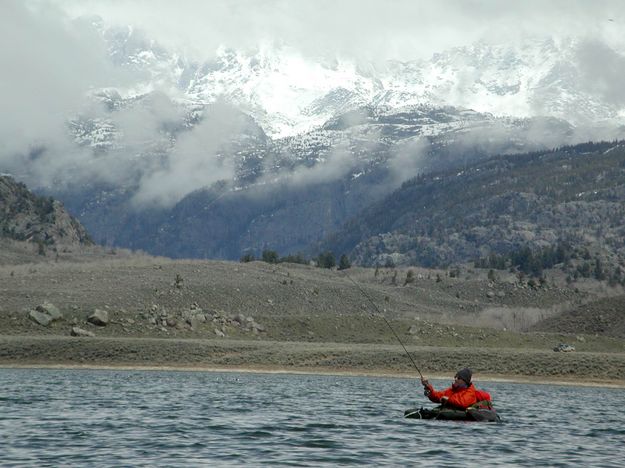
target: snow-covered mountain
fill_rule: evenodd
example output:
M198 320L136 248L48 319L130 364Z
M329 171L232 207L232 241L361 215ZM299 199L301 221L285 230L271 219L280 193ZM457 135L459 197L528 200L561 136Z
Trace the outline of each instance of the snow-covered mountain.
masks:
M69 120L74 143L93 157L73 160L56 179L72 180L69 184L56 184L46 190L64 201L99 242L139 249L170 256L237 258L244 252L271 248L285 254L309 249L348 219L420 173L464 165L492 155L543 149L589 140L624 138L625 100L619 98L618 70L625 57L603 45L607 72L588 61L588 45L582 41L531 40L509 46L482 43L451 49L425 60L364 65L344 60L317 60L283 45L263 44L252 50L218 49L210 61L196 62L179 51L168 50L133 28L106 29L102 23L94 22L107 42L110 59L133 78L122 86L92 90L89 110Z
M221 48L216 51L213 59L202 63L192 61L173 51L167 51L132 28L102 29L112 58L117 64L142 72L142 77L124 95L140 94L158 89L190 104L205 105L221 99L233 104L253 117L268 135L274 139L301 134L321 126L330 119L351 110L366 106L387 111L413 105L450 106L507 117L553 117L565 120L574 125L622 125L625 121L625 103L610 99L609 86L616 86L604 72L588 62L588 42L578 40L531 39L520 43L503 45L480 43L452 49L435 55L428 60L405 62L388 62L382 66L356 64L346 60L315 60L287 47L267 43L247 52ZM602 44L603 51L618 65L625 61L625 55ZM614 64L606 63L606 69L614 68Z
M168 50L132 27L108 28L99 20L92 21L106 42L111 61L135 78L123 88L94 90L91 98L103 104L107 112L82 115L70 120L74 141L97 152L116 151L121 166L132 160L132 168L123 172L141 174L158 169L154 162L175 153L186 133L205 121L208 114L221 121L211 106L229 106L246 118L235 117L236 123L223 130L209 150L243 170L234 170L233 179L250 180L250 170L270 174L300 161L323 162L338 149L351 152L355 159L376 157L372 147L396 146L394 153L401 152L424 139L439 146L476 147L479 153L521 151L591 140L622 138L625 116L625 100L613 99L614 72L625 58L605 45L596 46L615 63L606 63L607 73L588 64L588 43L580 40L535 39L508 45L479 43L451 49L425 60L364 65L344 60L314 60L287 46L267 43L247 51L219 48L211 60L198 63L178 51ZM190 185L190 191L205 186L199 181Z

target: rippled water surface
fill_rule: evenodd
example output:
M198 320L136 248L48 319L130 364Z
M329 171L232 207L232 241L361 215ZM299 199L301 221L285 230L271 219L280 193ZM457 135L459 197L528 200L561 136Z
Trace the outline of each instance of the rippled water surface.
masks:
M379 378L233 373L81 370L0 369L0 454L2 466L270 466L405 465L444 466L622 466L625 462L625 390L565 386L486 383L479 385L492 393L504 422L500 424L411 420L402 418L404 409L414 406L432 406L423 397L416 380ZM449 382L434 381L437 388Z

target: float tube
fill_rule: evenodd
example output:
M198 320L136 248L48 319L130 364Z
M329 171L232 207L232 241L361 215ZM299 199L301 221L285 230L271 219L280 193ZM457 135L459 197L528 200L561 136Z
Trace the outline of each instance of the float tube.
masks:
M501 419L493 408L481 407L474 406L470 407L465 410L456 409L439 406L431 409L425 408L413 408L405 410L404 417L414 419L427 419L453 421L491 422L501 422Z

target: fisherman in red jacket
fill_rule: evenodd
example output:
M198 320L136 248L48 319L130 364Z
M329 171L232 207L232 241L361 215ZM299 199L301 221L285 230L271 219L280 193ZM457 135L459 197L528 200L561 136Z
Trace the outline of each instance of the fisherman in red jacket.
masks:
M465 409L479 402L490 402L491 398L487 392L475 388L471 381L472 375L472 371L468 368L464 368L456 373L454 381L450 387L442 391L436 391L432 385L424 378L422 377L421 381L425 389L424 393L432 402L458 409Z

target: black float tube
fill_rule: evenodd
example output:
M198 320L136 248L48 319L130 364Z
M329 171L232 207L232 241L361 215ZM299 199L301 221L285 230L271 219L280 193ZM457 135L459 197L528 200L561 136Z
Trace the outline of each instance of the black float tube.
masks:
M401 345L407 355L423 381L424 378L421 372L412 357L399 337L393 328L385 317L380 311L376 304L360 285L355 281L345 272L345 276L351 281L370 302L378 313L383 319Z

